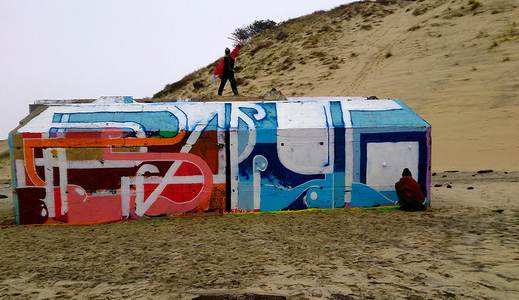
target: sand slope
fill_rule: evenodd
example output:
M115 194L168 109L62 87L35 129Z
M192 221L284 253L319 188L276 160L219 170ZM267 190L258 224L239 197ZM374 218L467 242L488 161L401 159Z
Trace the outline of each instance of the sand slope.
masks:
M9 181L10 179L11 168L10 164L9 155L9 149L8 145L7 140L0 140L0 181Z
M461 1L430 0L426 1L379 1L388 4L372 3L360 3L340 7L331 11L317 13L289 21L272 32L258 36L245 47L237 62L241 94L259 95L274 86L287 95L357 95L401 98L433 125L433 168L438 169L457 169L468 170L487 168L519 170L519 139L516 138L519 121L519 3L513 0ZM212 65L191 74L180 81L168 86L156 95L159 99L172 99L202 95L216 94L217 84L210 81ZM198 83L197 89L192 85Z

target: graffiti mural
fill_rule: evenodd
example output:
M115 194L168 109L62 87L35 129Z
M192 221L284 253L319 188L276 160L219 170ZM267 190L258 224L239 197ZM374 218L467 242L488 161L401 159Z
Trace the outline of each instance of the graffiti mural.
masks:
M397 198L394 186L403 168L409 168L422 187L428 202L430 193L430 125L413 112L399 100L368 100L361 98L332 97L324 98L290 98L286 101L256 102L179 102L139 103L128 97L103 97L91 103L47 106L42 112L31 114L26 122L10 133L14 181L14 197L17 222L22 224L47 223L91 224L150 216L176 215L189 213L294 210L310 208L366 207L395 205Z

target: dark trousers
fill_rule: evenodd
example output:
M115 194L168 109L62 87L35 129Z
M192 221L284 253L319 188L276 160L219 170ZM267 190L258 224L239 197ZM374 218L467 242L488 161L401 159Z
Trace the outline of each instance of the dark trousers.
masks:
M428 208L427 207L421 203L413 200L408 199L404 196L400 195L398 195L399 199L398 204L399 202L400 209L406 211L424 211Z
M224 88L226 84L227 80L229 80L234 95L238 95L238 89L237 91L236 81L233 75L229 76L223 76L218 90L218 95L222 96Z

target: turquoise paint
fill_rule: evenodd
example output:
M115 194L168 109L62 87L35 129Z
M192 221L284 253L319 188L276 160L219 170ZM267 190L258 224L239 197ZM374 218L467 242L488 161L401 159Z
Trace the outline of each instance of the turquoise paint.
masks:
M430 125L400 101L396 102L401 105L402 109L375 111L350 111L352 124L354 128L369 128L392 127L403 127L408 126L416 128L417 127L430 127Z
M382 193L372 188L367 185L360 183L352 183L352 198L350 203L351 207L365 207L382 206L386 206L395 205L395 202L391 199L387 197Z
M154 111L150 112L99 112L77 113L70 113L67 123L91 123L114 122L130 122L141 125L143 131L156 133L160 135L163 133L169 137L176 136L180 130L179 126L179 122L176 116L172 113L168 111Z
M134 100L132 96L123 96L123 102L126 103L134 103Z
M255 130L253 129L249 129L248 125L243 121L243 120L239 119L238 122L237 139L238 137L238 154L243 152L245 149L248 143L249 135L252 133L248 130Z
M345 186L345 173L343 172L335 172L334 174L333 172L334 190L333 194L334 202L333 207L336 208L340 208L345 206L345 192L344 194Z
M387 198L392 200L393 201L397 202L398 200L398 196L395 190L392 190L388 191L378 191Z

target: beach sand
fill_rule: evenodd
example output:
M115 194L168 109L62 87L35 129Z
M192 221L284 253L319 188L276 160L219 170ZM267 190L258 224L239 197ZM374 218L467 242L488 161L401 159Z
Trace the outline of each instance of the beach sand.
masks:
M433 184L443 186L432 189L432 207L426 212L410 213L392 209L342 209L270 214L255 214L202 217L153 219L92 226L14 226L10 198L0 200L0 253L0 294L6 297L33 298L75 297L94 298L148 297L170 299L191 299L199 295L212 295L204 299L238 299L238 297L219 298L215 295L230 294L239 295L262 294L285 296L289 299L440 298L519 298L519 172L495 172L482 174L471 172L438 172L433 178ZM10 194L9 184L4 182L0 194Z

